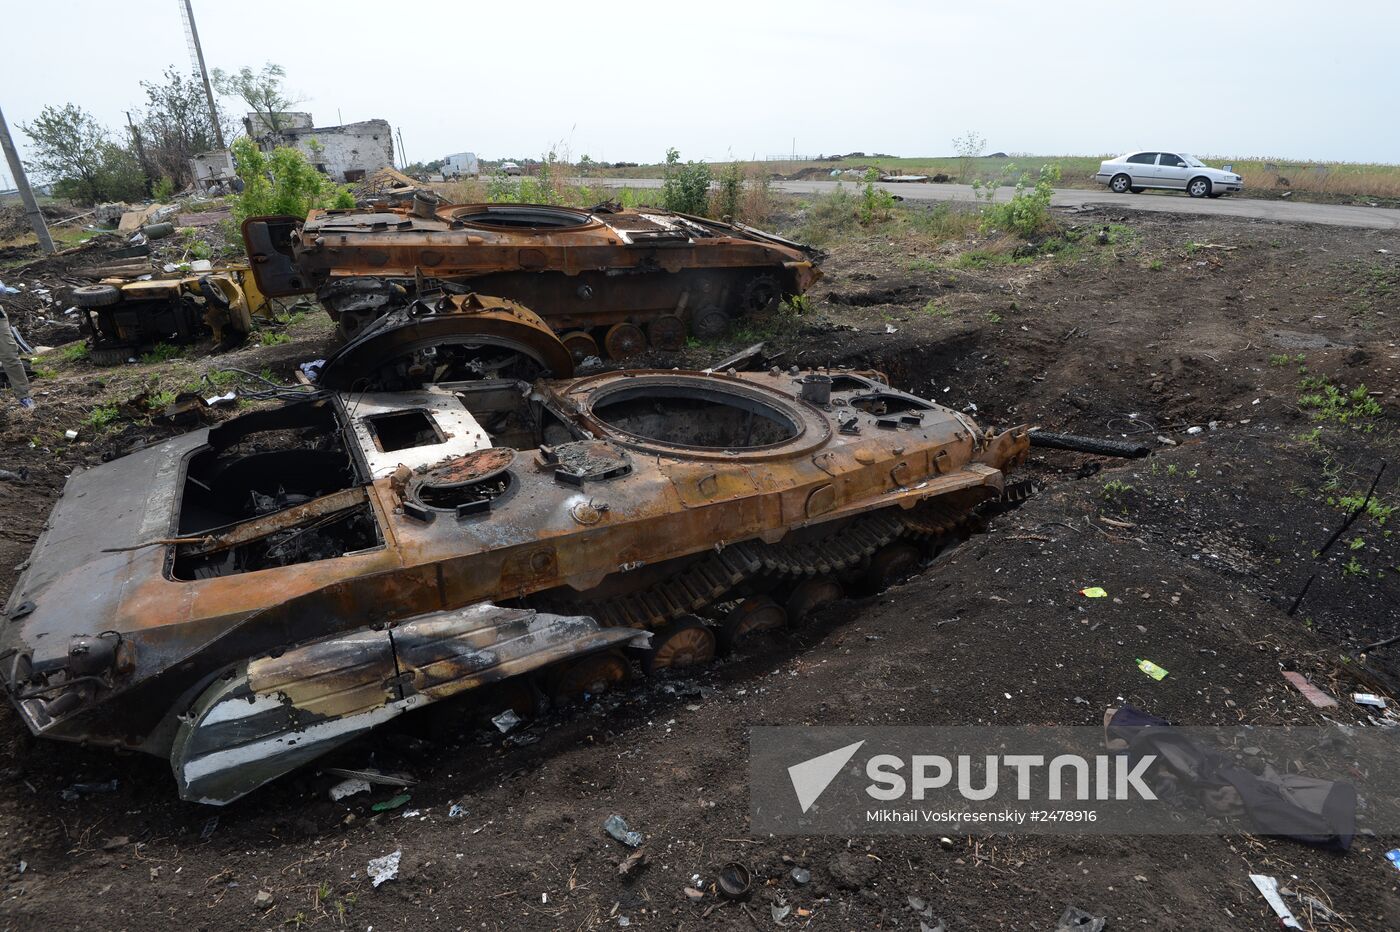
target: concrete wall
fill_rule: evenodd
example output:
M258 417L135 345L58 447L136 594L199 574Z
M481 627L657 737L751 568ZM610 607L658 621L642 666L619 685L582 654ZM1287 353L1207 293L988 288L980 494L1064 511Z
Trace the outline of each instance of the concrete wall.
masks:
M300 150L311 164L337 182L354 182L382 168L393 165L394 157L391 126L385 120L377 119L339 126L302 128L256 137L264 151L279 146L291 146Z

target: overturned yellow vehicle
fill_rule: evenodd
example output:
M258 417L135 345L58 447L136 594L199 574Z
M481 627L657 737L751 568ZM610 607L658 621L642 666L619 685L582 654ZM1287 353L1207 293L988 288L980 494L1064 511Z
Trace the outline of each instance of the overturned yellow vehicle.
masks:
M621 682L637 663L648 672L705 661L758 632L800 622L851 587L877 589L960 538L975 507L1002 496L1006 472L1028 453L1027 430L985 431L965 415L890 387L879 373L774 371L755 373L640 370L534 383L489 378L376 393L329 391L188 434L72 476L7 605L0 635L4 687L36 735L137 749L169 758L182 797L214 804L227 803L393 717L493 682L531 680L558 703Z

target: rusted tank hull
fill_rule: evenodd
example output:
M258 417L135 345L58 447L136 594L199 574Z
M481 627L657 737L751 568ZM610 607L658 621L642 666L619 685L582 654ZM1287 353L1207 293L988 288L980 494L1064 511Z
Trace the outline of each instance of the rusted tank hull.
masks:
M733 319L771 306L786 295L803 294L820 276L820 252L753 228L662 211L597 208L588 212L541 205L475 205L430 207L420 204L412 207L313 212L303 223L288 217L254 217L244 224L244 237L262 288L273 296L314 290L348 337L372 320L426 290L468 290L505 297L531 307L557 331L587 333L606 353L609 327L640 327L642 337L660 349L674 349L676 336L718 337ZM625 346L614 338L613 350Z
M73 476L8 604L0 638L5 686L30 729L43 736L135 748L170 757L184 794L207 801L227 801L383 719L506 676L537 675L591 683L619 676L616 645L650 630L646 668L713 653L716 637L729 638L804 612L858 576L879 578L955 533L976 503L1000 496L1006 471L1027 455L1027 431L985 432L964 415L889 388L876 374L767 372L736 375L644 370L549 382L479 381L399 393L338 395L252 413Z

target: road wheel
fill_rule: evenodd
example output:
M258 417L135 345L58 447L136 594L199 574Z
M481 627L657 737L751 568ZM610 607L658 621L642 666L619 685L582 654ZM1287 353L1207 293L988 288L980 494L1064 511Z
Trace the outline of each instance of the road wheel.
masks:
M722 338L728 331L730 324L730 317L725 311L715 305L709 305L701 308L692 315L691 324L692 331L697 338L708 341Z
M1142 187L1135 187L1130 188L1132 194L1139 194L1146 190Z
M604 344L610 358L621 360L643 351L646 346L646 339L641 329L630 323L623 322L612 326L607 332L604 339Z
M777 629L785 626L787 622L787 612L769 596L754 596L745 599L736 605L725 617L719 627L719 647L725 653L729 653L743 643L745 639L761 631Z
M619 650L613 649L596 653L566 663L549 672L549 694L552 702L558 707L583 700L584 696L596 696L625 683L631 676L631 667L626 658Z
M1212 191L1211 183L1208 178L1198 177L1193 179L1188 183L1187 190L1188 194L1194 198L1210 197Z
M714 633L699 619L694 616L684 616L652 633L651 647L643 653L641 663L643 671L649 676L663 669L677 669L710 663L716 655L716 639Z
M898 541L885 546L873 556L861 579L861 588L868 593L878 592L918 572L921 565L921 555L917 546L905 541Z
M804 623L820 608L843 597L844 593L843 587L837 580L826 577L808 578L797 584L786 601L786 609L790 625L798 628Z
M596 340L586 331L579 330L567 333L560 337L561 341L569 351L576 365L581 363L589 357L600 357L600 352Z
M97 285L79 286L71 290L71 299L73 304L79 307L91 308L115 305L121 301L121 292L116 286L99 284Z
M782 289L777 277L765 273L752 278L744 287L741 299L741 306L746 313L755 313L770 309L778 303L782 296Z
M1123 172L1114 176L1110 182L1110 189L1116 193L1128 193L1132 188L1131 177Z
M1212 192L1208 195L1212 199L1216 199L1222 196L1224 192Z
M668 352L674 352L684 348L686 336L686 326L680 318L673 315L664 315L650 322L647 328L648 336L651 344L655 349Z

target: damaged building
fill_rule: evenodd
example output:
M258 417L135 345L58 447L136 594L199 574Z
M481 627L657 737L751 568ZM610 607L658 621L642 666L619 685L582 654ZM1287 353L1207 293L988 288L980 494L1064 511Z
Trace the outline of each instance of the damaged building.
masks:
M246 115L243 122L247 133L267 152L281 145L298 149L317 170L339 183L351 183L361 181L369 174L394 164L392 129L386 120L376 119L335 126L314 127L311 114L302 112L287 112L277 114L276 126L271 126L263 114L251 113Z

